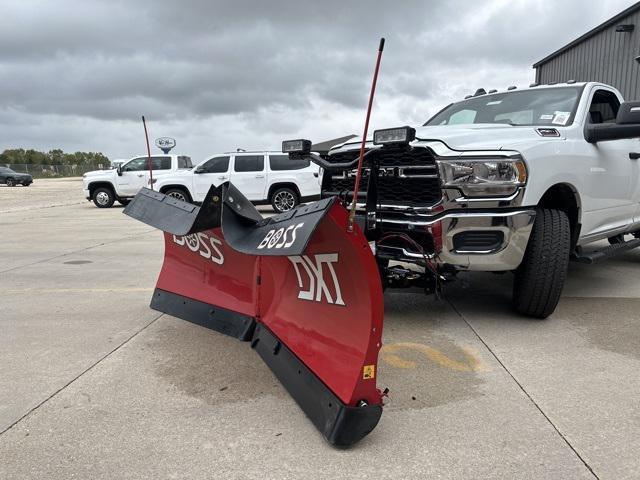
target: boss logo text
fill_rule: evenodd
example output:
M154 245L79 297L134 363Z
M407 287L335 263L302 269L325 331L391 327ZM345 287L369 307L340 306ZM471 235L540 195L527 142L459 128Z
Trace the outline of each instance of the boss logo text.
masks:
M296 225L291 225L285 228L275 229L270 230L258 246L257 249L263 249L265 248L270 249L275 248L277 249L290 247L296 241L296 231L304 225L304 223L300 223Z
M219 247L222 245L222 241L214 236L209 236L203 232L197 233L185 236L179 236L173 235L173 241L180 246L186 246L193 252L198 252L203 257L210 260L215 263L221 265L224 263L224 256Z

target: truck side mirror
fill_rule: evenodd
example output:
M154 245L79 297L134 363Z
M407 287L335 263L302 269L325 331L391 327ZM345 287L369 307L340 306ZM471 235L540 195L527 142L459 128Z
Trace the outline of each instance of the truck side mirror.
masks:
M615 124L609 123L587 123L585 127L585 138L588 143L596 143L600 141L614 140L632 138L640 138L640 101L634 102L624 102L620 105Z
M122 164L118 164L117 169L116 167L117 174L118 176L122 176Z
M640 101L635 101L633 102L623 102L620 106L616 119L616 124L620 125L635 124L640 124Z
M204 169L201 167L196 167L194 170L194 174L199 174L204 173Z

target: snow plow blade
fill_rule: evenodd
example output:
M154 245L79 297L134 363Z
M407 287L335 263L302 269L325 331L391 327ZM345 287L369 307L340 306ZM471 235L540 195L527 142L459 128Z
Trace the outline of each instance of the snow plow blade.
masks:
M232 184L224 184L210 189L203 204L199 207L146 190L141 191L123 212L165 232L165 258L151 303L152 308L248 342L272 371L330 444L348 447L375 429L382 412L382 393L376 388L377 362L381 341L383 314L382 288L376 263L367 241L358 227L347 233L348 212L332 197L265 219Z

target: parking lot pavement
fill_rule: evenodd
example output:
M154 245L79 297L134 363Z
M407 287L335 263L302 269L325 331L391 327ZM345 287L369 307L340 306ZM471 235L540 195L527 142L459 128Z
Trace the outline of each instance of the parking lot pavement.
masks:
M378 385L390 387L390 399L377 429L351 450L331 449L248 345L149 309L148 302L162 258L162 235L122 215L122 208L99 210L86 202L50 208L25 203L23 210L0 213L0 339L0 478L272 478L590 478L611 479L636 478L640 467L639 412L640 322L637 313L640 302L640 254L632 253L596 266L572 265L569 282L557 313L543 323L517 317L508 310L510 275L467 275L449 289L445 301L404 293L386 293L384 345L381 355Z
M15 211L23 211L35 208L42 208L76 204L80 204L86 201L83 197L82 192L82 180L79 176L72 178L40 179L35 178L34 183L27 187L18 186L16 187L8 187L4 185L0 185L0 214Z

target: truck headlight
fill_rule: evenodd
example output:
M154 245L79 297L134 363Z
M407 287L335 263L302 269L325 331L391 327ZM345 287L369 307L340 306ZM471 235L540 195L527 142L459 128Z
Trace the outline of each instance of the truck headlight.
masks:
M527 176L526 165L522 159L485 159L481 160L457 160L453 161L443 160L438 161L441 180L444 187L451 187L460 188L466 196L488 196L507 195L513 193L517 187L526 184Z

